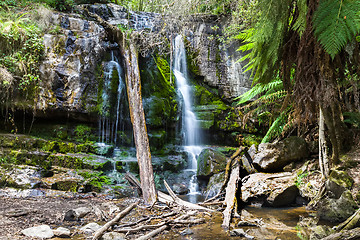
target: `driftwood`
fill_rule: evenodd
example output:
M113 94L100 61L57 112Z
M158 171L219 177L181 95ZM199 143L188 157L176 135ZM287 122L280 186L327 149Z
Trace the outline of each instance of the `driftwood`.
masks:
M116 224L119 220L128 214L134 207L138 205L139 201L136 202L132 204L121 212L113 219L105 224L105 225L95 232L94 236L93 236L92 240L96 240L100 239L103 234L112 226Z
M226 193L225 200L226 208L223 212L223 220L222 227L226 229L229 229L232 215L234 207L235 207L237 202L236 193L238 189L238 183L240 179L240 170L239 165L234 168L232 172L226 189Z
M136 239L138 240L146 240L151 238L155 236L168 228L168 227L169 226L166 225L162 226L145 235L139 238Z

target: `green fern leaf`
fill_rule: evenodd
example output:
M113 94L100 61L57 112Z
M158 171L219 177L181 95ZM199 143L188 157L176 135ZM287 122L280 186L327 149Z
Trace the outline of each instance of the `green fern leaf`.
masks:
M353 39L360 29L360 17L359 13L360 9L360 1L354 0L321 0L318 8L315 13L313 21L314 27L314 32L318 40L326 51L333 59L349 41Z
M292 28L294 30L298 32L300 36L301 38L301 36L305 30L306 24L306 16L308 7L307 6L307 0L298 0L297 2L297 6L299 13L299 14Z

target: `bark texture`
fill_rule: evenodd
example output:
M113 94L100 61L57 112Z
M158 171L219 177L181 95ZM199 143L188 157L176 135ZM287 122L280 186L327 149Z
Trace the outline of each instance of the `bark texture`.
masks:
M138 52L134 45L130 41L129 45L124 48L124 52L126 75L126 81L127 91L130 113L131 120L133 127L133 131L139 168L142 192L145 202L149 204L154 204L157 200L157 196L155 186L150 150L143 107L141 93L141 83L138 62Z

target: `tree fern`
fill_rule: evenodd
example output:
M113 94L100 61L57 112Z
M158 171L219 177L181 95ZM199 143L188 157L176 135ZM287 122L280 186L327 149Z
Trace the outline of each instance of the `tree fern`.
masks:
M238 99L240 100L236 103L239 105L244 103L248 101L261 94L266 94L260 98L268 96L269 93L283 89L283 85L281 80L280 79L276 79L266 84L260 83L259 83L254 86L248 91L236 99Z
M281 113L272 124L264 137L261 142L261 143L265 143L269 142L276 137L280 136L282 134L284 126L286 125L288 117L288 113L289 112L285 111Z
M313 21L314 27L314 32L318 40L321 44L326 52L333 58L360 30L360 1L356 0L321 0L318 8L315 13Z
M298 16L293 25L292 28L294 30L301 36L305 30L306 24L306 16L308 9L307 4L307 0L297 0L297 2Z

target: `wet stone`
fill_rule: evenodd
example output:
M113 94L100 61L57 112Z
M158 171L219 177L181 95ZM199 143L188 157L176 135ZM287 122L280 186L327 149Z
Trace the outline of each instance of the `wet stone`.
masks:
M39 225L41 226L37 226L25 229L21 231L21 233L28 237L34 237L42 239L49 239L53 237L54 235L53 231L51 229L48 225Z
M95 223L90 223L84 226L85 227L80 228L80 231L86 234L91 234L95 232L102 227L99 224Z
M61 227L58 228L54 230L53 231L54 235L61 238L70 238L70 235L71 233L69 229Z
M230 230L230 235L232 236L236 236L245 237L247 239L254 239L254 237L250 235L249 235L242 229L235 229L231 231Z

